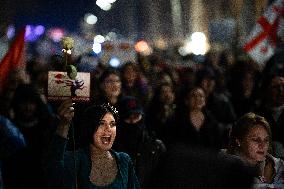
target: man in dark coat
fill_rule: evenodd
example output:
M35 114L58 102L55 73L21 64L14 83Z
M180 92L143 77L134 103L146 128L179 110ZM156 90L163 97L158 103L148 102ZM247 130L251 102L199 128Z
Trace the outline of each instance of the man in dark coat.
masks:
M149 178L150 174L155 167L158 161L161 154L165 151L165 147L162 141L157 139L150 135L144 123L144 112L142 106L140 102L136 97L130 96L126 96L121 99L118 108L120 116L120 120L117 129L117 137L114 145L114 149L118 151L122 151L128 153L133 160L137 175L140 181L142 188L146 188Z

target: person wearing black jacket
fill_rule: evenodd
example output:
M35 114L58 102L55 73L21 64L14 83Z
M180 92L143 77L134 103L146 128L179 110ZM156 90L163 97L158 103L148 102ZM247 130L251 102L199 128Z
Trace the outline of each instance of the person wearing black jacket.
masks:
M140 181L142 188L146 188L150 178L150 174L155 167L158 161L161 154L166 150L164 145L162 141L154 137L154 135L150 134L144 123L144 112L142 106L140 102L136 97L130 96L124 96L118 106L120 114L120 120L117 129L117 138L114 145L114 149L118 151L123 151L130 155L134 164L138 178Z

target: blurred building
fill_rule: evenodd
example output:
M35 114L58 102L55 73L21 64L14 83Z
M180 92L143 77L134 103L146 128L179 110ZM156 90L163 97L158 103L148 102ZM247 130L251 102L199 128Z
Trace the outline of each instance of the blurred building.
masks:
M80 30L79 23L75 24L73 22L79 22L79 17L84 15L88 11L94 13L98 18L98 23L93 27L93 32L105 34L111 31L115 32L122 37L136 40L142 38L152 42L157 42L171 44L179 43L189 36L194 32L203 32L212 44L216 43L229 46L243 40L255 23L256 19L261 15L267 6L273 0L154 0L117 0L109 11L101 11L96 4L96 0L83 1L84 3L76 1L66 1L58 2L54 0L47 1L43 0L21 0L2 0L0 10L0 25L2 28L9 23L20 20L28 24L30 18L32 22L45 22L51 25L62 25L66 24L69 29L76 30Z
M154 1L150 0L131 0L127 1L121 0L117 2L115 9L120 10L119 18L124 18L119 22L121 23L120 30L122 33L131 35L151 41L164 40L168 43L175 43L180 41L189 36L194 32L203 32L209 39L211 43L220 43L229 46L243 39L250 31L254 25L257 18L263 13L269 2L268 0L183 0L158 0Z

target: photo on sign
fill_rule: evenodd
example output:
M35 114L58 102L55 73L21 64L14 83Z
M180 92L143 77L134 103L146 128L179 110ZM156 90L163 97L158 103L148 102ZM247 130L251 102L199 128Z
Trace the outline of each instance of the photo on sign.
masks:
M90 99L90 73L80 72L78 72L75 80L70 79L67 74L67 72L63 72L51 71L49 72L48 73L48 100L62 100L66 99L70 97L75 101L89 101Z

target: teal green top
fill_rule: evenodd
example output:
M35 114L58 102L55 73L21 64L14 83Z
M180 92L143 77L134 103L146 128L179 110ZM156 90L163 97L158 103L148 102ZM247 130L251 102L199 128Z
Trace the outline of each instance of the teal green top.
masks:
M102 187L94 185L90 180L89 176L91 169L91 163L90 154L89 150L82 149L75 152L75 154L72 152L65 152L67 141L68 140L56 135L51 142L51 145L44 162L47 182L48 182L48 188L53 189L75 189L76 173L77 175L77 181L78 189L140 189L140 185L136 176L132 161L128 154L121 152L116 152L112 150L109 152L115 157L118 168L118 172L114 181L110 184ZM75 169L75 165L74 156L76 159L76 172Z

